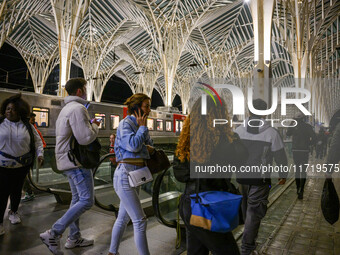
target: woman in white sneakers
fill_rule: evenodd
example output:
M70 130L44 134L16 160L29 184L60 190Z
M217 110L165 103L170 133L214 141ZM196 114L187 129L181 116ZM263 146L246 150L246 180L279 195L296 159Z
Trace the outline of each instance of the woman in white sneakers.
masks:
M5 232L3 224L3 219L7 205L8 197L10 197L11 203L11 209L9 212L9 219L13 225L21 222L20 216L17 212L21 198L21 193L24 181L27 174L34 161L35 155L37 155L40 165L43 161L43 144L39 135L33 126L29 122L30 105L21 98L21 94L19 94L8 98L1 104L0 131L0 235L3 235Z

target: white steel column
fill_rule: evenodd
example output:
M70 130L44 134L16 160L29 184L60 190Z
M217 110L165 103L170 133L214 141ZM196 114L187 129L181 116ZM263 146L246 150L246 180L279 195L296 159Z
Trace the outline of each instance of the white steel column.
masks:
M271 102L272 92L271 75L271 43L272 23L272 19L274 7L274 0L251 0L250 6L253 19L254 37L254 60L255 64L254 73L254 98L263 98L267 103L270 108Z
M79 27L83 19L85 13L91 1L92 0L51 0L51 2L55 19L58 36L59 51L60 57L60 63L59 96L65 96L64 87L66 83L70 76L70 71L72 56L73 48Z

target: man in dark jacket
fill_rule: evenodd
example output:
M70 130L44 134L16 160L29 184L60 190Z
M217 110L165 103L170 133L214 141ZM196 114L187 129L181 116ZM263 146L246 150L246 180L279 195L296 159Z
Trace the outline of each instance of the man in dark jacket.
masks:
M248 125L241 125L235 131L239 136L243 143L248 149L249 156L245 166L253 168L259 167L260 172L248 172L244 173L240 172L237 175L237 182L241 184L243 198L242 201L242 210L245 223L241 249L241 255L257 254L255 252L256 246L255 242L262 219L266 214L271 181L269 172L262 173L261 167L271 165L274 157L277 166L287 166L287 158L284 148L284 144L277 130L264 121L264 117L254 115L250 113L251 116L244 122ZM267 110L267 103L261 99L255 99L253 103L254 108L258 110ZM279 184L284 184L286 180L286 174L280 172Z
M289 127L287 131L287 136L292 136L292 148L294 164L296 165L295 172L295 178L297 190L298 198L303 199L304 186L306 181L306 172L309 156L309 151L310 145L314 145L316 140L316 136L311 125L307 124L304 120L305 116L300 112L296 117L297 125L294 127Z

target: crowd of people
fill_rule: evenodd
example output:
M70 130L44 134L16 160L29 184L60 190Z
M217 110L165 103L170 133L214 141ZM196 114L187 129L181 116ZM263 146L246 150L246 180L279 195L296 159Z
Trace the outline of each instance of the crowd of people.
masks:
M228 125L222 125L212 128L211 123L213 119L229 119L228 109L224 107L215 107L213 99L208 97L207 102L208 112L204 117L201 113L201 99L194 103L184 123L175 152L173 164L174 175L179 182L185 183L185 189L179 203L179 213L184 222L186 230L187 255L230 254L240 254L245 255L256 254L256 240L262 219L266 215L269 194L271 187L271 172L246 174L237 171L236 178L242 199L241 208L244 225L244 230L240 250L231 232L216 232L193 225L191 219L191 211L192 195L198 192L214 191L235 192L235 188L231 182L232 174L229 173L222 178L200 178L199 185L196 177L191 176L191 164L202 165L213 162L220 165L247 166L273 165L273 159L278 166L284 166L288 164L284 143L278 130L265 123L265 116L258 116L251 113L246 121L249 125L236 127L235 131ZM100 119L90 119L86 106L86 80L74 77L67 82L65 88L68 94L64 100L65 104L56 121L56 147L55 151L57 167L68 179L72 194L72 199L69 209L47 230L39 235L41 240L53 254L63 254L60 242L61 235L69 228L68 236L64 247L69 249L93 245L95 241L82 237L79 222L80 216L94 205L94 183L92 170L83 166L80 162L70 157L70 146L73 136L79 144L85 146L93 142L97 137L99 131ZM146 94L136 93L125 101L129 113L119 124L116 133L110 136L111 174L114 189L120 200L119 212L112 229L109 255L119 255L119 246L129 220L133 224L135 244L139 254L146 255L150 254L146 233L147 227L147 219L138 196L140 188L131 184L131 174L147 167L146 162L155 151L147 126L147 118L150 112L151 100ZM21 220L18 210L23 188L25 193L24 201L32 200L34 195L26 176L35 160L39 165L43 163L46 144L35 123L35 114L31 113L29 105L19 94L6 99L1 106L0 131L0 235L5 234L3 220L9 198L12 205L8 215L12 224L19 224ZM322 127L316 136L312 126L306 123L303 114L295 116L297 124L294 128L288 128L286 135L292 137L292 150L294 163L300 169L294 173L298 197L302 200L306 181L306 168L312 148L316 147L316 158L322 159L327 154L328 134ZM331 145L328 162L339 162L339 140L340 124L335 129ZM267 110L267 103L261 99L255 99L252 104L256 110ZM284 185L288 174L280 171L278 183Z

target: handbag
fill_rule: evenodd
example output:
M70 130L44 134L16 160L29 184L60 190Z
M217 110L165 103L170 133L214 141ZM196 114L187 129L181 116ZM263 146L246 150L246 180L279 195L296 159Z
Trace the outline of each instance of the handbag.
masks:
M167 156L163 150L157 150L155 149L153 154L150 155L150 159L147 159L146 162L147 165L150 170L151 173L154 174L160 172L169 168L171 164Z
M338 221L339 217L339 199L336 190L332 181L332 179L326 179L323 188L321 200L321 207L325 220L331 224L333 224Z
M132 171L128 172L128 178L130 187L137 187L144 184L152 181L153 179L152 175L148 167L146 165L145 167Z
M199 188L199 179L197 179L196 184L196 194L190 195L191 201L191 210L190 225L198 227L214 232L224 233L229 232L236 228L239 223L239 210L242 198L242 195L238 195L223 191L216 191L198 192Z

